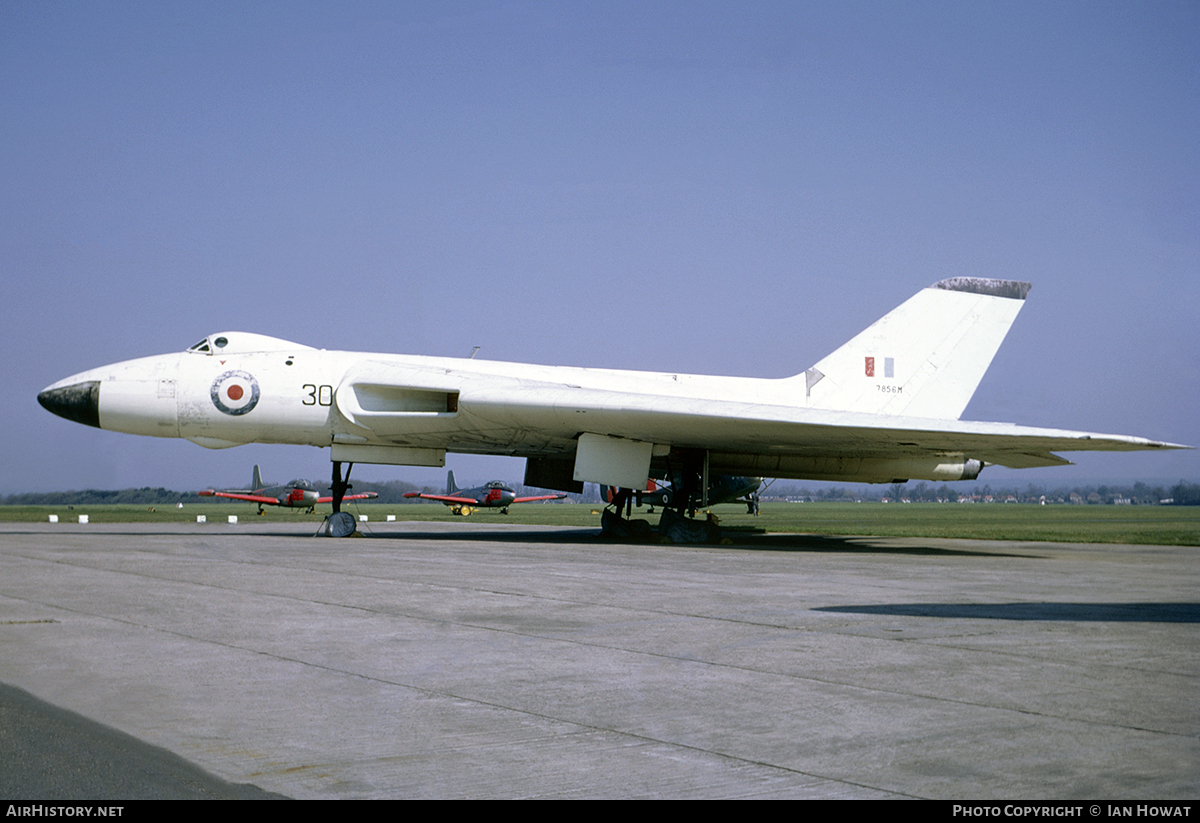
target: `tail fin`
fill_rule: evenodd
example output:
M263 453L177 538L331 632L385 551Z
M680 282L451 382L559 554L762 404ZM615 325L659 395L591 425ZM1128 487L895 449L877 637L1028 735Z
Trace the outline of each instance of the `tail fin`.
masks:
M451 495L455 493L459 490L456 484L453 471L448 471L446 494Z
M260 472L260 468L257 464L253 466L252 480L250 488L253 490L257 490L265 488L265 484L262 483Z
M808 406L814 408L944 419L959 419L1023 304L1031 284L1023 282L961 277L944 280L925 288L794 380L804 379Z

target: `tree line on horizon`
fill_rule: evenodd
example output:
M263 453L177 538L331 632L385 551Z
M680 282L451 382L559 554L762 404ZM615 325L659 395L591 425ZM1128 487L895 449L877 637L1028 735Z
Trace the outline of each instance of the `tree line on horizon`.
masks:
M983 485L955 486L945 483L936 486L926 482L869 486L845 484L816 488L793 484L773 484L759 491L763 500L800 500L810 502L874 502L908 500L914 502L957 502L963 498L991 502L1052 503L1163 505L1200 505L1200 484L1181 481L1169 487L1136 482L1131 485L1109 484L1048 488L1030 483L1024 488ZM0 505L31 506L129 505L145 506L206 505L231 502L224 498L200 497L193 491L176 491L163 488L142 487L119 490L87 490L52 492L25 492L0 497ZM442 487L420 486L401 480L379 482L353 481L354 490L358 492L375 491L379 496L372 504L418 504L426 501L402 496L407 492L445 494ZM600 503L598 487L587 483L583 494L568 496L575 503ZM539 490L513 483L519 494L532 494ZM328 485L316 483L315 488L326 490Z
M916 483L897 483L870 487L832 486L814 491L793 485L773 486L761 492L763 500L778 498L815 502L872 501L949 502L970 501L1063 504L1200 505L1200 484L1181 481L1171 486L1153 485L1138 481L1131 485L1103 484L1051 488L1030 483L1024 488L974 484L970 486L945 484L935 485L923 481Z
M56 492L29 492L13 494L0 498L0 505L120 505L157 506L226 504L237 501L216 497L199 497L196 491L179 491L158 487L143 487L118 490L103 490L93 489ZM379 496L376 501L392 504L415 502L411 499L404 498L403 493L411 491L430 491L436 493L442 491L419 487L409 482L396 480L379 483L364 481L351 481L355 491L375 491ZM314 488L326 493L330 484L326 480L324 484L314 483Z

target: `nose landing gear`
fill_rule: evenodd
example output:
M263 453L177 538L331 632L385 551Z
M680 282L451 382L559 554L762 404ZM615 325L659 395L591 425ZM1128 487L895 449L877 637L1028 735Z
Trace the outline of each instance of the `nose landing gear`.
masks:
M353 463L348 463L344 478L341 471L342 463L334 460L332 472L332 501L333 513L325 519L324 534L331 537L347 537L355 533L356 529L355 519L352 515L341 511L341 505L347 491L352 488L348 481Z

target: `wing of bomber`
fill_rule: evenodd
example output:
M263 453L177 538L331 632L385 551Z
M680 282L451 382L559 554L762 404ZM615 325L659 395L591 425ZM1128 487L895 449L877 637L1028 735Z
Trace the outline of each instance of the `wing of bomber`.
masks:
M816 479L842 479L874 483L913 478L936 480L971 479L985 463L1020 468L1069 464L1056 451L1125 451L1188 448L1138 437L1019 426L1013 424L948 420L798 408L728 400L701 401L693 398L645 397L633 394L546 387L538 393L548 399L536 415L526 399L525 416L533 415L547 431L557 429L566 440L572 438L566 427L585 419L588 435L642 444L669 444L672 449L706 450L713 473ZM485 418L498 419L513 401L494 391L490 397L461 397L462 407Z

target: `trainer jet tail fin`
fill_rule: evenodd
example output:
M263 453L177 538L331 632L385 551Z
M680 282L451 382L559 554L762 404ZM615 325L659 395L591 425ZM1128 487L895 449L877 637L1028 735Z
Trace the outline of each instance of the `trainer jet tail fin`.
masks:
M791 379L804 382L807 405L813 408L958 420L1024 303L1031 284L1025 282L961 277L944 280L925 288L801 375Z

